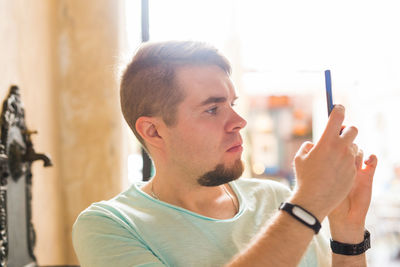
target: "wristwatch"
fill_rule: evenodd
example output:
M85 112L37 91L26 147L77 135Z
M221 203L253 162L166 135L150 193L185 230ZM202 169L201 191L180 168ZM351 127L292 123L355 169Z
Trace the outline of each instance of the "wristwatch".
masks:
M363 253L371 247L370 244L370 234L368 230L365 230L364 235L364 239L361 243L357 244L348 244L335 241L331 239L330 242L331 248L333 253L344 255L359 255Z
M279 210L287 211L286 212L288 213L294 218L306 226L312 229L317 235L321 227L321 223L318 220L314 215L298 205L286 202L282 202L279 208Z

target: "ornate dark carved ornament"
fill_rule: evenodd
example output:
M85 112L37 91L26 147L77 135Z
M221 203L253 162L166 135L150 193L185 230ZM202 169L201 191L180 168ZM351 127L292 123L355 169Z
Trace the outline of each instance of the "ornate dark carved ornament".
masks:
M7 266L11 267L16 266L37 266L34 253L35 239L35 233L32 222L32 213L31 204L32 196L31 192L32 180L31 166L33 161L38 160L43 160L45 168L52 165L49 157L43 154L37 154L34 150L30 135L37 132L27 130L25 122L25 115L18 88L17 86L12 86L8 95L4 102L1 117L0 172L0 267Z

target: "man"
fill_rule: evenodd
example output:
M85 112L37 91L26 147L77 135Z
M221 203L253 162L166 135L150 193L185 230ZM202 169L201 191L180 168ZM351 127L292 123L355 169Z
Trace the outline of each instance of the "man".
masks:
M366 166L362 168L363 153L353 142L357 134L356 127L347 127L341 132L345 109L341 106L334 107L322 137L315 145L309 142L303 144L296 155L294 163L297 185L293 193L277 182L255 179L238 179L243 172L241 131L246 125L246 121L236 113L234 106L237 95L229 77L231 70L228 61L213 48L199 42L166 42L147 44L140 48L124 73L121 85L121 104L124 117L136 136L152 157L157 172L150 182L134 184L126 191L110 200L93 204L79 216L74 226L73 236L74 246L82 266L309 266L328 266L331 253L326 241L318 232L320 223L328 216L333 240L337 247L332 255L332 266L366 266L365 247L368 238L364 228L365 219L370 201L373 176L378 160L372 155L365 162ZM348 249L361 243L354 251Z

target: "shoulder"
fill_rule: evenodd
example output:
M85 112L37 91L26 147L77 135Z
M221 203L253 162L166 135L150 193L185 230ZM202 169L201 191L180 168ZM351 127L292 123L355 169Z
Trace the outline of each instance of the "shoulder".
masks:
M72 234L72 242L77 256L82 266L159 266L164 266L152 251L147 240L142 234L138 225L142 221L148 222L150 217L148 212L144 209L149 203L146 197L141 195L140 190L133 185L127 190L123 192L111 199L94 203L81 212L74 224Z
M93 203L79 214L77 218L73 227L74 229L80 227L90 228L93 224L99 223L100 221L107 222L111 224L115 223L119 225L128 227L130 223L129 217L127 213L131 213L135 211L135 207L140 207L145 200L143 196L139 193L137 187L142 184L134 184L127 189L111 199L97 202Z
M95 243L103 237L111 234L115 237L135 237L140 240L140 237L135 226L133 215L137 216L140 212L140 207L145 205L146 199L141 196L138 192L137 185L133 185L126 190L109 200L105 200L93 203L79 214L73 226L72 235L74 246L80 246L80 244L86 244L93 241Z

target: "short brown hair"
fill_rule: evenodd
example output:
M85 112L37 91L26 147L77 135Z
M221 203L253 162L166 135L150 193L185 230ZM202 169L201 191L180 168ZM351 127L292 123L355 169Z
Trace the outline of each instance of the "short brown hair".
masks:
M141 46L126 69L122 77L120 92L121 104L121 108L125 119L135 135L142 145L146 148L145 142L136 130L135 125L138 118L142 116L161 116L166 125L173 126L176 121L176 113L178 104L182 102L184 98L183 92L176 83L175 78L177 69L185 66L214 65L218 66L229 75L231 74L231 66L227 59L219 53L217 49L205 43L190 41L167 41L169 42L147 43Z

